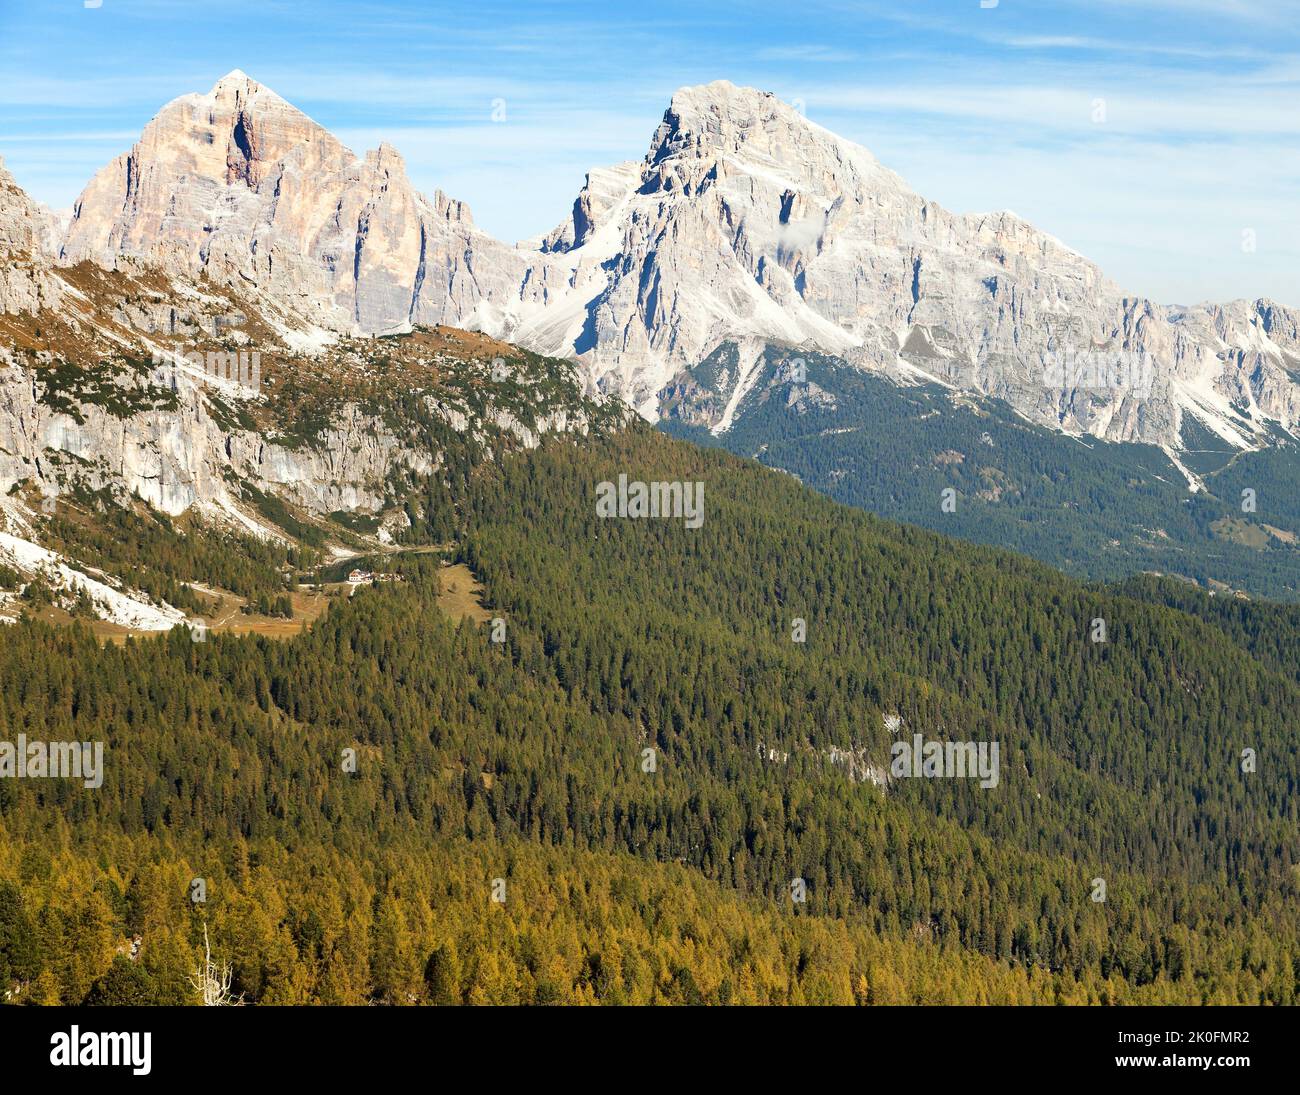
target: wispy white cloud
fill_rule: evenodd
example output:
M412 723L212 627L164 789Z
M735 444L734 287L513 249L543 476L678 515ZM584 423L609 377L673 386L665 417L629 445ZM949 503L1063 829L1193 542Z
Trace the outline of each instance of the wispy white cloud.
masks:
M1273 21L1280 17L1294 16L1294 7L1289 0L1082 0L1089 6L1099 6L1130 11L1144 9L1162 12L1209 15L1252 23Z
M1266 94L1259 88L1229 87L1159 91L1143 91L1099 75L1094 81L1069 87L1033 84L996 86L947 83L910 86L822 86L810 88L805 97L810 110L854 111L878 113L903 111L932 117L1010 125L1022 132L1036 131L1045 138L1058 130L1100 137L1107 134L1166 134L1172 136L1230 135L1236 137L1300 134L1300 112L1295 109L1295 90L1280 86L1276 94Z
M823 63L843 63L862 60L862 54L824 45L790 45L792 46L769 47L759 50L754 57L760 61L785 61Z
M117 131L80 132L60 132L44 133L26 132L19 134L0 134L0 147L11 147L27 143L39 144L44 143L61 145L67 143L131 143L138 139L138 132L126 130Z
M985 40L1014 49L1029 50L1065 50L1088 51L1122 55L1128 54L1193 59L1260 59L1267 56L1258 50L1247 47L1199 47L1171 45L1166 42L1099 38L1075 35L1014 35L1006 36L988 35Z

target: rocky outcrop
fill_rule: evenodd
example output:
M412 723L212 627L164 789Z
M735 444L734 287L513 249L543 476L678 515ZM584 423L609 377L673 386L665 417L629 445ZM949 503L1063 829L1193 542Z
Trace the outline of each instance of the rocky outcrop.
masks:
M124 414L120 404L78 400L72 408L49 398L49 381L44 373L11 365L0 370L0 494L20 482L32 482L46 495L62 494L74 485L135 496L173 517L194 507L211 518L242 520L238 493L232 493L231 480L246 482L319 514L342 510L379 510L384 504L383 484L396 468L406 466L419 473L431 469L431 454L416 452L356 406L344 405L316 445L308 447L278 444L255 431L231 428L215 415L202 381L180 367L157 368L147 377L116 376L118 392L139 392L141 410Z
M224 78L206 95L187 95L168 104L147 126L139 142L96 175L77 202L60 255L65 263L89 259L111 268L122 255L147 260L174 276L204 274L222 284L253 284L311 321L336 329L373 334L470 316L483 300L508 288L516 297L526 264L512 249L477 231L466 206L438 192L429 200L411 188L400 155L386 143L360 160L319 124L237 70Z
M17 184L0 159L0 314L33 314L45 307L56 308L61 300L60 283L50 275L47 240L54 224L50 215L27 196Z
M40 209L17 184L0 157L0 255L10 256L16 254L37 255L41 249L40 241L42 237Z
M378 409L341 400L311 440L233 423L231 408L256 397L233 382L212 380L181 364L156 366L145 375L121 371L113 377L113 399L51 397L55 384L50 369L30 369L11 363L0 367L0 496L18 483L28 483L47 496L64 493L75 486L138 498L173 517L195 508L210 519L253 527L260 524L244 503L242 483L322 517L339 511L378 514L392 501L389 488L395 478L427 475L443 466L444 453L417 445L415 428L404 430ZM527 425L507 406L472 414L467 405L430 394L423 399L426 414L489 449L495 443L533 449L547 434L587 432L591 422L581 407L558 406L543 410Z
M630 194L640 185L642 164L637 161L628 161L613 167L589 172L569 218L541 240L540 250L546 253L568 252L591 243L597 231L617 221Z

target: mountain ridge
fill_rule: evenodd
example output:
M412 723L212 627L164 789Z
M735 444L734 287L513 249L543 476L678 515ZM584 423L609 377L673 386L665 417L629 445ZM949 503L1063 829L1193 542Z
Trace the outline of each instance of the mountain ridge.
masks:
M1074 434L1183 447L1183 422L1194 417L1235 449L1259 445L1270 421L1291 432L1300 418L1300 314L1268 299L1166 307L1124 292L1079 252L1011 213L955 214L916 193L868 151L817 125L770 93L718 81L676 92L642 159L591 171L568 216L548 234L510 246L477 229L466 204L437 191L429 198L412 188L399 153L386 143L360 158L279 96L236 69L205 95L184 95L163 108L134 147L101 170L82 193L59 250L59 261L113 264L123 255L230 284L252 284L316 324L362 336L445 322L581 363L591 383L620 395L652 421L660 414L665 389L728 339L814 348L905 383L918 377L1006 400L1034 421ZM722 404L741 402L746 375L730 375Z

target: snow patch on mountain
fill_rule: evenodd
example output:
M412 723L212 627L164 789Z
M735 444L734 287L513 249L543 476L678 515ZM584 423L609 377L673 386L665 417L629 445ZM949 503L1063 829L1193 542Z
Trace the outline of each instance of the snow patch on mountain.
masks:
M68 565L59 555L32 542L5 532L0 532L0 557L28 574L40 574L57 589L75 593L83 590L94 603L97 615L102 619L137 631L156 631L167 630L186 619L184 613L167 604L154 604L143 594L124 593Z

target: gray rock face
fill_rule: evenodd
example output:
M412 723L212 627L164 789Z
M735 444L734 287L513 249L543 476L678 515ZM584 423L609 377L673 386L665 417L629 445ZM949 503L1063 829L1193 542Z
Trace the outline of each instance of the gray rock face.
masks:
M477 230L466 207L438 192L429 199L412 190L398 154L385 144L359 160L319 125L238 71L205 94L182 97L165 107L132 150L96 175L77 204L60 256L112 266L126 255L160 265L169 273L256 286L302 317L334 330L368 334L435 322L461 326L581 363L593 381L655 418L667 397L680 402L685 388L673 379L728 342L812 347L903 381L930 380L1006 400L1031 419L1071 432L1180 447L1184 420L1191 415L1233 446L1253 445L1269 420L1291 430L1299 422L1300 314L1268 300L1172 309L1126 295L1085 258L1010 213L956 215L917 194L865 150L819 127L770 94L721 82L677 92L642 161L591 172L569 218L533 246L510 247ZM718 430L727 428L747 377L739 368L698 413Z
M10 255L16 253L34 254L39 249L41 215L38 207L18 186L0 158L0 254Z
M183 368L156 369L148 384L175 393L177 406L124 415L93 403L79 403L74 416L41 399L42 379L13 363L0 369L0 494L21 481L36 481L47 494L61 494L75 482L94 490L106 488L138 497L163 512L176 516L194 507L211 518L237 521L240 507L229 491L229 474L320 514L341 510L376 510L383 506L381 484L397 465L425 472L431 465L429 454L416 453L384 428L382 421L346 405L315 447L291 449L250 430L230 429L215 417L201 384ZM130 380L118 378L122 388L133 386Z
M638 161L629 161L610 168L594 170L588 173L585 184L574 204L570 218L543 238L540 249L545 253L569 252L590 243L598 230L608 225L630 191L640 185L641 165Z

